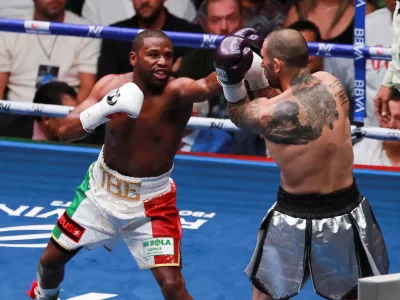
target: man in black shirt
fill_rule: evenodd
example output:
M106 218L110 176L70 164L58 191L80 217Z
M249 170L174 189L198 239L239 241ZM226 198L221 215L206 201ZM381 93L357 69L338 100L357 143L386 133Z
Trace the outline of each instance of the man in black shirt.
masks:
M200 26L189 22L173 15L165 8L163 0L132 0L136 13L132 18L115 23L109 26L130 28L153 29L159 29L165 31L173 31L197 33L203 33ZM102 45L101 54L98 61L98 68L97 79L109 74L118 74L131 72L132 68L129 61L129 54L131 50L131 42L127 41L111 40L103 40ZM182 47L174 47L174 61L179 57L183 56L190 49Z

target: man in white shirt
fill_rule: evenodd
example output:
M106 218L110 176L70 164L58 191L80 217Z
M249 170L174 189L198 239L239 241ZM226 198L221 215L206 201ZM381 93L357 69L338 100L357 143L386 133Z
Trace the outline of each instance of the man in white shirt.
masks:
M392 17L395 7L395 0L386 0L386 7L375 11L367 15L365 20L366 36L366 45L371 46L390 47L392 43ZM389 61L371 60L367 60L366 67L366 117L364 121L364 126L379 126L379 122L374 111L374 98L380 89L381 84L389 65ZM354 59L338 58L334 58L328 58L324 60L324 70L334 75L340 79L345 88L346 94L350 99L354 99Z
M90 92L95 82L95 75L97 71L97 60L100 49L100 40L88 38L78 37L0 32L0 99L32 102L37 87L42 84L55 79L64 81L78 91L78 101L85 99ZM30 20L83 24L87 24L87 21L64 9L67 0L54 0L50 2L45 0L34 0L35 10L24 18Z
M109 25L130 18L136 14L136 12L131 0L85 0L82 10L82 16L90 21L91 23L101 25ZM190 0L165 0L165 8L177 17L184 19L190 22L193 21L196 15L196 8Z
M393 166L400 167L400 141L384 141L364 138L364 139L353 147L354 151L354 163L357 164L367 165L384 166ZM393 91L392 99L387 103L391 112L391 120L382 119L380 122L380 127L387 128L400 129L400 94L397 90Z
M33 1L31 0L1 0L0 3L0 18L21 18L31 11L33 7Z

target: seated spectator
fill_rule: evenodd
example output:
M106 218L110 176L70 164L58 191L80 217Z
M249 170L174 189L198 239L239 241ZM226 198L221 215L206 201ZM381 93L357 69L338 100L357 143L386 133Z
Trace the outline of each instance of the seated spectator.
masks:
M40 104L62 105L75 107L78 103L77 96L77 92L70 86L64 82L53 81L53 82L48 83L41 86L37 89L33 102ZM61 118L43 116L43 117L34 117L32 140L40 140L59 141L58 135L58 131L60 127L60 122ZM100 130L91 135L89 135L84 139L79 141L79 143L96 144L103 144L103 139L102 135L105 133Z
M253 28L265 36L266 36L273 31L282 28L288 8L287 1L277 0L235 0L241 4L244 22L243 26ZM207 16L207 0L204 0L199 7L195 22L201 25L206 30L207 26L206 22Z
M158 29L166 31L173 31L197 33L201 33L202 29L199 25L191 23L181 18L175 16L169 12L164 5L164 0L158 0L148 1L142 0L133 0L133 4L136 12L136 15L129 19L112 24L111 26L129 28L154 29ZM102 43L101 54L98 63L98 70L97 79L101 78L109 74L118 74L127 73L132 71L132 67L129 61L129 54L131 50L131 41L103 40ZM174 63L178 57L180 57L186 54L191 49L184 47L174 47Z
M0 18L15 18L19 19L22 18L30 12L33 8L33 1L31 0L1 0L0 3Z
M354 151L354 163L357 164L381 166L400 166L400 141L385 141L365 138L353 147ZM385 128L400 129L400 93L395 89L392 96L392 100L389 101L389 108L391 112L391 120L389 121L382 120L380 123L380 127Z
M365 41L367 46L391 47L392 41L392 18L396 5L396 0L385 0L386 7L377 10L367 15L365 21ZM366 117L364 121L364 126L378 126L380 125L374 111L374 98L378 92L389 65L389 61L374 60L366 60ZM345 58L333 57L324 59L324 70L338 77L341 81L352 106L354 105L354 60L351 58Z
M80 37L61 36L53 35L0 32L0 99L32 102L36 87L46 81L54 79L64 81L78 90L78 100L82 101L88 96L95 82L95 76L97 69L97 60L100 48L100 40ZM66 0L60 0L54 3L44 0L35 0L34 11L25 16L25 19L43 21L87 24L87 21L64 9ZM8 93L4 94L7 88Z
M353 44L354 28L354 14L355 10L354 5L355 1L345 0L301 0L294 2L290 8L285 20L284 26L287 27L291 24L299 20L308 20L314 23L319 29L321 33L322 39L325 43L348 44ZM367 2L366 7L366 14L372 13L375 9L373 5Z
M59 80L64 81L77 90L78 101L84 100L89 94L95 82L95 76L97 69L97 60L100 48L100 40L78 37L50 35L0 32L0 99L19 101L32 102L37 86L52 80ZM60 0L54 3L46 0L35 0L34 5L34 10L23 18L29 20L86 24L87 21L64 9L66 0ZM0 131L3 136L29 137L29 133L32 126L32 120L23 116L0 115Z
M313 23L309 21L305 20L300 20L290 25L289 28L296 30L300 32L307 42L321 42L321 37L320 32L317 26ZM314 73L319 71L323 71L324 67L323 63L325 59L321 56L310 56L309 59L308 67L311 73Z
M94 24L107 25L131 18L135 15L135 10L132 4L132 0L84 0L82 11L82 16ZM165 6L168 11L175 16L186 20L190 22L194 20L196 13L196 9L191 0L165 0Z
M218 35L225 35L237 30L243 26L243 21L240 3L236 0L208 0L206 3L206 17L204 25L205 31L208 33ZM200 48L196 49L193 49L181 59L176 77L188 77L196 80L206 76L215 70L214 63L214 57L215 49L209 49ZM207 100L210 106L209 111L209 117L223 118L227 118L226 101L222 93L221 96Z

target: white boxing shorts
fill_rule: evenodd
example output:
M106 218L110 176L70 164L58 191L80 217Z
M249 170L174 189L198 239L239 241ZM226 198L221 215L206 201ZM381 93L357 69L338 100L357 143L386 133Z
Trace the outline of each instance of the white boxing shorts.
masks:
M64 251L74 252L82 248L92 249L103 245L107 250L120 239L124 240L138 265L142 269L164 266L181 266L180 244L182 233L179 212L176 206L176 185L170 177L171 171L157 177L139 178L124 176L107 167L103 159L102 151L97 161L90 166L82 183L76 188L73 202L58 220L52 232L51 240L56 246Z

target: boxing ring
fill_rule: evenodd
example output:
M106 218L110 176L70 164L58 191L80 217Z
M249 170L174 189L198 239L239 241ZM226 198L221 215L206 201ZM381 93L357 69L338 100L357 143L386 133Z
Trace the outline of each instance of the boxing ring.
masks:
M178 186L178 202L183 229L182 251L183 255L183 271L188 288L194 299L215 300L236 300L251 299L251 285L243 271L249 260L254 249L258 227L265 213L275 200L279 179L279 170L271 160L264 158L182 153L176 156L173 176ZM89 164L97 158L100 148L18 140L2 140L0 145L0 299L9 300L27 299L25 292L35 277L38 260L48 240L55 222L72 200L74 188L81 182ZM82 250L67 266L65 279L61 287L61 300L137 299L142 300L163 299L157 285L149 271L140 271L124 244L120 243L111 253L102 248L90 251ZM361 191L369 199L386 240L391 262L390 273L400 273L400 241L398 231L400 227L400 208L398 190L400 179L400 168L356 166L354 174ZM365 7L357 6L355 34L357 38L354 46L309 43L312 55L354 57L356 69L356 102L354 116L354 121L361 122L365 116L365 59L372 58L390 60L390 48L365 47L360 29L360 16L364 19ZM134 29L122 29L90 25L80 25L0 19L0 31L23 32L35 34L55 34L131 40L139 31ZM0 111L15 114L64 116L73 108L0 100ZM209 48L214 48L223 37L218 36L177 33L169 32L174 45ZM400 140L399 131L352 126L352 134L357 137ZM187 128L217 128L230 131L238 130L229 120L191 118ZM313 292L310 281L300 295L292 299L305 300L322 299Z

